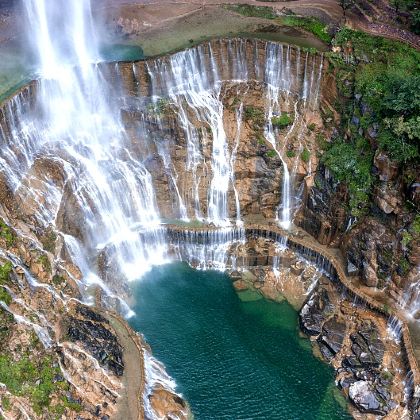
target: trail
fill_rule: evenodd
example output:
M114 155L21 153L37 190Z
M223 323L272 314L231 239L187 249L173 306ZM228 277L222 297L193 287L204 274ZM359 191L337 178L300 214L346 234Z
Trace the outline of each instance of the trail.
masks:
M121 397L118 401L117 409L116 420L144 420L143 394L145 389L144 364L144 360L143 349L140 342L140 337L131 330L125 321L115 314L110 312L104 312L103 314L110 323L118 337L118 341L123 348L124 373L122 380L124 389L121 393Z

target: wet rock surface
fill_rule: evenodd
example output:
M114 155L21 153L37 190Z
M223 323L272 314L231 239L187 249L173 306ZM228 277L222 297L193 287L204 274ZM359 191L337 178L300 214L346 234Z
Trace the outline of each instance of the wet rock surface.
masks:
M77 312L81 315L86 316L87 319L81 319L69 316L66 321L67 327L67 336L70 341L76 342L80 342L82 345L100 364L108 369L118 376L122 376L124 369L124 364L122 356L122 349L114 333L112 333L107 325L108 321L104 319L101 315L85 307L78 307Z
M321 334L318 336L317 341L321 351L322 355L328 360L335 356L340 350L343 342L346 328L346 324L338 320L337 317L332 317L323 324Z
M318 289L310 298L301 310L299 318L302 330L309 335L314 336L319 335L322 331L323 322L333 313L334 307L330 301L328 293L325 289Z
M356 226L348 233L344 237L341 247L347 259L347 267L351 267L353 272L357 272L365 285L372 287L383 287L386 282L390 280L396 268L396 264L397 244L395 232L386 224L382 223L375 219L370 218Z
M305 202L301 213L295 222L316 238L322 244L329 244L338 238L345 230L348 217L348 211L346 207L346 202L348 198L348 192L345 186L336 182L330 175L325 167L321 166L316 173L314 185L307 187Z
M328 284L323 284L311 296L300 312L300 322L302 330L314 338L324 359L332 363L336 370L338 385L356 408L361 412L384 416L399 406L394 400L392 390L395 385L393 374L384 365L385 346L377 326L371 319L365 319L364 311L356 312L352 308L350 316L346 316L338 295L328 290Z

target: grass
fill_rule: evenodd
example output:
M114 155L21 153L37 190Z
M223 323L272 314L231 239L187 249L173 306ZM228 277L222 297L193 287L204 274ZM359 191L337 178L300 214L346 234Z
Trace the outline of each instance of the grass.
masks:
M54 380L61 370L57 367L53 367L53 362L52 358L48 356L35 361L30 360L29 356L25 355L19 361L15 361L8 355L0 355L0 382L5 384L10 393L17 396L28 396L37 415L41 415L44 407L49 407L51 399L51 394L60 388L59 381Z
M255 17L267 19L275 19L278 17L272 8L267 6L256 6L244 4L238 5L226 5L225 8L232 11L236 12L246 17Z
M281 22L283 25L303 29L311 33L325 43L330 44L332 40L331 36L328 32L328 26L323 23L319 20L315 18L294 16L285 16L281 18Z

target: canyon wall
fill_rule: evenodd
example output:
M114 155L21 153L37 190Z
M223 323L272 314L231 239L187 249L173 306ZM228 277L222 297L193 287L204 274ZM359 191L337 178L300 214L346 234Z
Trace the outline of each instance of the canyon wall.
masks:
M293 221L321 243L342 250L344 268L353 288L375 293L381 304L400 310L408 307L416 316L418 273L418 243L414 240L403 250L398 230L413 220L413 211L405 211L402 205L407 196L417 204L417 187L406 181L386 155L377 153L373 170L381 180L374 192L370 214L355 219L348 209L349 194L345 185L336 181L321 161L320 138L332 142L340 119L335 107L340 98L335 85L335 75L323 55L281 44L252 40L233 39L213 41L174 55L141 62L126 62L96 65L93 70L100 80L107 80L107 90L99 110L105 109L93 142L81 130L77 135L46 141L44 134L51 129L43 108L38 106L37 99L44 86L42 82L33 82L4 103L0 113L1 217L21 234L30 237L52 262L51 276L63 264L79 284L72 293L79 298L101 300L104 306L128 313L123 299L130 294L125 279L136 279L153 264L175 255L203 268L209 259L225 269L228 255L232 266L269 266L271 274L279 265L279 244L245 243L242 226L279 224L287 229ZM189 227L219 228L209 247L185 247L181 244L190 240L175 238L160 222ZM327 304L320 298L333 294L338 325L353 308L337 309L340 296L325 283L306 303L307 325L316 322ZM372 329L384 339L387 323L381 322L379 334L375 327L366 327L357 322L352 325L355 347ZM329 358L331 347L320 334L331 332L330 310L314 334ZM79 317L71 312L71 325L79 326L69 334L77 341L87 332ZM353 361L357 367L349 366L359 382L369 363ZM376 384L375 393L384 386L385 378L379 373L372 379ZM386 397L378 409L381 414L393 410ZM409 266L401 267L401 255L407 255ZM344 388L349 389L354 382L347 381ZM36 268L36 274L51 280ZM107 131L107 123L112 124L111 135ZM366 135L375 135L370 126ZM381 300L383 295L389 295L391 300ZM233 250L232 243L242 243ZM381 361L373 360L375 369ZM270 277L264 272L261 279Z

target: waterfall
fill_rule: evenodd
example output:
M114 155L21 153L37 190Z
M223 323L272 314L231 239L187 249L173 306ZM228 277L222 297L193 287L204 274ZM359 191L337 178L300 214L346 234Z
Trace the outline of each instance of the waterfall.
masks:
M417 266L416 269L415 274L409 285L406 288L401 298L399 303L406 313L409 316L415 319L417 318L420 310L420 266Z
M240 180L234 173L243 137L243 116L250 82L261 84L265 93L265 136L281 159L283 169L281 201L278 208L278 220L285 228L290 226L296 204L294 175L297 165L286 158L286 147L291 138L303 134L305 109L316 109L323 62L317 56L275 43L234 39L207 43L170 56L147 61L143 67L139 63L102 65L92 25L89 1L59 1L47 6L46 1L25 0L35 51L38 57L40 78L35 87L25 89L2 107L0 119L0 159L3 174L18 201L25 203L24 212L36 226L44 229L52 225L64 237L67 252L83 272L83 286L98 285L109 295L117 295L117 290L104 283L95 269L99 256L112 253L112 264L120 278L137 279L154 264L160 264L168 260L168 247L162 220L164 213L157 199L158 183L165 184L165 199L172 212L167 218L186 221L197 220L223 228L242 225L242 217ZM236 93L239 103L231 114L234 120L230 132L226 130L224 97L227 85ZM293 123L284 131L273 127L272 117L294 111ZM178 129L183 139L179 144L173 134ZM66 28L57 35L56 29L61 26ZM174 160L178 152L183 158Z
M136 279L153 264L158 264L164 261L165 248L164 237L159 227L160 221L156 206L152 179L142 162L129 148L130 142L119 116L119 109L109 100L112 90L97 63L100 58L92 21L89 0L56 1L52 3L45 0L24 0L30 31L31 42L38 58L40 79L37 95L37 110L43 114L39 119L23 115L19 117L19 126L12 129L13 146L2 153L2 161L11 173L8 179L12 179L15 192L23 191L35 161L42 153L48 159L53 159L63 173L63 184L50 182L39 191L39 196L48 197L38 203L36 214L40 225L55 224L58 212L66 212L66 190L70 190L76 199L75 205L83 216L83 246L83 253L90 254L111 245L115 248L119 265L127 279ZM139 231L149 233L147 245L139 237ZM18 151L15 147L23 142L23 146ZM83 272L87 278L91 272ZM33 188L29 185L25 193ZM22 165L22 153L25 157Z
M216 269L220 271L224 271L228 268L236 268L234 259L232 255L235 248L245 243L245 233L244 229L240 228L223 227L218 229L208 230L173 230L169 229L168 235L168 239L172 245L177 259L187 262L195 268L204 270L211 269Z
M194 117L206 124L210 131L212 142L212 155L211 162L212 176L208 193L208 208L207 221L220 226L229 225L228 198L228 191L232 181L230 166L230 153L224 128L223 115L223 104L220 99L221 82L219 78L219 73L210 51L208 67L203 69L204 61L203 45L174 55L168 59L158 60L149 67L150 78L152 82L152 93L156 96L168 96L177 107L179 118L187 139L188 157L187 167L193 169L195 189L196 214L201 214L197 208L200 201L198 194L198 181L196 175L196 169L201 159L200 147L198 143L199 135L198 131L190 120L188 114L192 112Z

